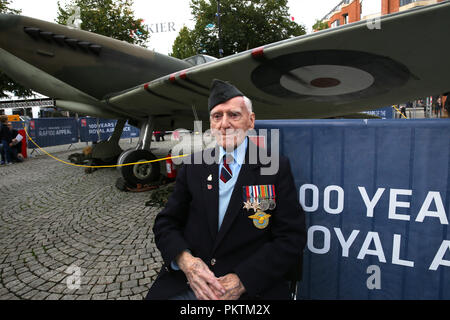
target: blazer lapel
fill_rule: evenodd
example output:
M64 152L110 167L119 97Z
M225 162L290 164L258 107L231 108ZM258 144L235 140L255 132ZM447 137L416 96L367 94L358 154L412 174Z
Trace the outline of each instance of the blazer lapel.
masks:
M215 163L211 165L204 164L203 174L200 178L201 183L206 206L205 210L207 215L208 223L212 239L215 240L218 232L218 222L219 200L219 166L216 160ZM213 151L215 155L218 152Z

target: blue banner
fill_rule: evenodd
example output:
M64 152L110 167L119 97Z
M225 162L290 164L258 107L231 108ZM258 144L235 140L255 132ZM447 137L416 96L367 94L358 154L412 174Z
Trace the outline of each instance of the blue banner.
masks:
M112 120L92 118L80 118L79 120L80 142L95 142L99 141L98 132L100 132L100 140L104 141L108 140L113 133L117 122L117 120ZM127 123L124 128L121 138L122 139L139 137L139 129L131 126Z
M31 138L41 147L45 147L54 146L77 143L78 141L78 128L76 120L71 118L42 118L30 120L28 132ZM37 148L32 142L28 143L29 147L33 149Z
M379 117L382 119L393 119L394 117L394 111L392 107L384 107L384 108L368 111L364 111L363 113L369 114L373 116Z
M385 107L383 108L370 111L369 111L362 112L370 115L381 117L379 118L383 119L393 119L394 117L393 107L391 106L387 107Z
M306 213L308 233L308 239L304 254L303 277L299 290L299 298L304 299L450 299L450 235L448 216L450 209L450 120L288 120L284 121L257 121L257 129L280 129L280 152L290 159L300 202Z

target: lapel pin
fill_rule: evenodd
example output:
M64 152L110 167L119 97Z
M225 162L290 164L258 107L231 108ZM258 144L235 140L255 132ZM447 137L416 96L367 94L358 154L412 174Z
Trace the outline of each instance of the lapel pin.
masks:
M213 186L209 184L207 186L208 190L212 190L213 188Z
M210 175L209 176L207 180L208 181L212 181L213 177L212 179L212 174Z

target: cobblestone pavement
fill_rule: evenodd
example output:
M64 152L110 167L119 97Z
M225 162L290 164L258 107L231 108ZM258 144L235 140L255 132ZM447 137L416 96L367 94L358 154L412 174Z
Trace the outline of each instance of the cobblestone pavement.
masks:
M89 175L84 173L84 169L62 164L46 156L35 156L23 163L0 167L0 299L60 300L65 299L95 300L100 299L143 299L161 267L162 258L155 245L152 230L154 219L160 208L145 207L145 202L149 199L150 193L124 193L115 188L115 181L120 175L117 169L101 169ZM70 154L78 152L86 145L79 144L67 151L67 146L47 149L56 156L66 161ZM166 156L165 142L160 142L162 153L155 152L157 156ZM123 150L130 148L129 139L121 142Z

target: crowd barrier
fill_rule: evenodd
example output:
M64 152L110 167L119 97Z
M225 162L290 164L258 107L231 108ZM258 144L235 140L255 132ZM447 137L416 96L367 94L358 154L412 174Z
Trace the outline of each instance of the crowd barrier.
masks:
M68 118L43 118L41 119L33 119L29 121L28 128L28 132L30 137L35 143L41 147L48 147L69 144L73 144L78 142L78 127L76 119ZM34 144L29 142L29 148L34 149L38 147Z
M450 122L445 120L294 120L278 121L257 121L257 129L268 129L267 139L270 143L270 129L280 129L281 153L289 157L300 202L306 213L308 236L308 243L304 253L303 278L299 285L298 298L306 299L450 299L450 235L448 227L448 214L450 210Z
M79 118L78 120L73 118L41 118L37 119L31 119L26 125L28 131L30 136L37 145L42 148L76 143L81 142L95 142L107 140L113 133L117 120L111 120L92 118ZM131 126L127 123L124 128L121 138L123 139L139 137L139 129ZM13 127L19 129L24 127L25 122L13 122ZM37 149L36 145L32 143L28 143L28 147L32 149Z

